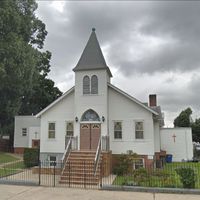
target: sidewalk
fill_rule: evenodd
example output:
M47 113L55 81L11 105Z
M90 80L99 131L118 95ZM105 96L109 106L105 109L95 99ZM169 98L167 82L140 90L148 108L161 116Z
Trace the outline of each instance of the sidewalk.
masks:
M103 200L157 200L198 200L200 199L200 195L189 195L167 194L159 194L132 192L109 191L91 190L65 188L39 187L17 186L4 185L0 185L0 199L3 200L20 200L28 200L26 199L33 200L47 200L45 199L52 200L57 200L55 199L62 200Z

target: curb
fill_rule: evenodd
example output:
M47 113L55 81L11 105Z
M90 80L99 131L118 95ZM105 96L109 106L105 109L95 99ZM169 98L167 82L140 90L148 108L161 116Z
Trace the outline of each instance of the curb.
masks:
M28 181L24 182L26 181L21 181L17 180L19 181L15 180L17 181L13 180L0 180L0 184L12 185L16 185L31 186L39 186L39 183Z
M124 191L141 192L158 193L165 193L182 194L191 194L200 195L200 189L190 189L174 188L150 188L146 187L126 186L117 186L106 185L102 186L101 190L119 191Z

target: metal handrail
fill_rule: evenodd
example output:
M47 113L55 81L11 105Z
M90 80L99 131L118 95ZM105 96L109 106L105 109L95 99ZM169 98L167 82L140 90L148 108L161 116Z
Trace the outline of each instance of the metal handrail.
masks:
M98 145L95 156L94 165L94 175L96 175L97 168L98 166L99 160L101 153L101 136L98 143Z
M71 151L72 138L71 136L68 142L67 146L64 152L62 159L62 163L66 163L67 160L69 156L70 151Z

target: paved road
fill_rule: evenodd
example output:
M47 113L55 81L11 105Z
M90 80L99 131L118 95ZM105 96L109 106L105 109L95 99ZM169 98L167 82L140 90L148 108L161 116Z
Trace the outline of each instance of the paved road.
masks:
M0 185L0 200L52 200L57 200L55 199L62 200L117 200L198 200L200 199L200 195L187 195L167 194L155 194L149 193L129 192L111 191L89 190L79 189L61 188L39 187L17 186L4 185Z

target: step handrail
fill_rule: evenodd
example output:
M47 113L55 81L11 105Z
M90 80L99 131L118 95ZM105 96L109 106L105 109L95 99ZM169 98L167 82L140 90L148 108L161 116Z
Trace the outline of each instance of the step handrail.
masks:
M72 142L72 138L71 136L68 142L67 146L64 152L63 156L61 160L62 160L62 163L66 163L67 160L69 156L71 149L72 144L71 146Z
M99 140L96 152L95 156L94 165L94 175L96 175L96 173L99 161L101 153L101 138L100 136Z

